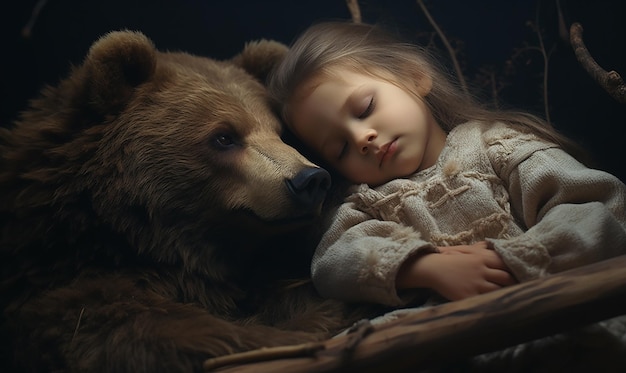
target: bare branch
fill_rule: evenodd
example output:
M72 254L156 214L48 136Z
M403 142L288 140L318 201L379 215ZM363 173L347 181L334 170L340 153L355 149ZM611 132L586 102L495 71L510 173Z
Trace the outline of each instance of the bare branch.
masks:
M280 373L317 372L336 373L349 371L360 372L407 372L503 348L625 314L626 304L623 300L626 295L626 255L607 260L462 300L447 303L402 316L393 321L377 325L370 331L366 325L356 340L349 334L330 339L324 342L325 348L316 352L314 356L297 357L229 367L219 372L226 373L245 373L268 372ZM346 360L346 348L351 350Z
M548 86L549 65L550 55L554 49L554 45L548 52L544 43L543 36L541 28L539 24L539 8L537 8L536 18L535 23L531 25L536 33L539 43L539 51L541 52L543 59L543 81L542 85L544 105L545 118L548 124L552 125L551 124L549 105Z
M619 73L613 70L608 72L598 65L585 46L582 36L583 28L580 23L573 23L570 28L571 43L578 61L582 66L600 86L616 100L621 103L626 103L626 86Z
M26 25L22 29L22 36L29 39L32 34L34 26L38 18L41 11L46 4L48 0L38 0L34 7L30 18Z
M418 4L432 26L441 39L447 50L450 56L456 72L457 77L462 88L467 95L469 95L468 87L463 74L462 70L456 57L456 53L449 42L447 38L434 19L423 2L422 0L417 0Z
M239 353L217 357L205 360L202 367L206 371L210 371L224 366L251 363L284 358L313 356L318 351L325 348L324 343L308 343L290 346L284 346L265 348Z
M362 18L359 5L357 0L346 0L347 5L349 10L351 14L352 20L355 23L360 23L362 22Z

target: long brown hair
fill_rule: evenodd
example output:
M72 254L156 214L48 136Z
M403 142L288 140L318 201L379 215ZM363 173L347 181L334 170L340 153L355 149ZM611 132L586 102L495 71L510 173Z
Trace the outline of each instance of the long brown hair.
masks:
M296 39L283 61L269 76L268 87L279 108L280 113L289 127L290 119L290 106L302 85L314 79L332 78L334 73L341 68L369 75L389 82L418 97L416 82L420 76L428 76L432 81L432 87L424 100L439 125L448 132L458 125L470 121L477 121L489 123L503 122L513 126L524 132L531 132L548 141L556 143L576 157L583 158L583 152L574 142L558 132L548 123L537 116L527 112L489 108L462 90L456 80L439 64L428 50L417 45L403 41L378 26L359 23L332 21L314 24Z

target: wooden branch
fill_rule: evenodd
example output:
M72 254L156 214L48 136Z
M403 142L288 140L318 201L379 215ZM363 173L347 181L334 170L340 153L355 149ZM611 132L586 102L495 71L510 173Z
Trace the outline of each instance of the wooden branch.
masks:
M359 0L346 0L346 3L350 12L352 20L355 23L360 23L362 22L362 18L360 8L358 1Z
M350 334L328 340L324 343L325 349L321 350L313 357L290 358L230 367L219 371L223 373L245 373L268 372L280 373L317 372L402 372L423 369L435 364L473 356L478 354L497 350L620 315L626 314L626 255L540 279L520 284L482 295L425 309L420 312L404 316L395 321L374 326L371 332L363 334L360 344L353 346L347 360L345 350L354 341Z
M465 94L469 96L470 95L468 86L465 80L463 72L458 61L456 52L448 40L445 34L441 29L430 13L428 9L422 0L416 0L418 5L437 34L441 39L452 61L457 77L462 88Z
M255 350L207 359L203 364L204 371L210 371L223 366L241 364L292 357L303 356L312 356L317 351L324 349L323 343L308 343L290 346L284 346L263 348Z
M35 24L37 21L41 11L46 4L48 0L38 0L33 9L30 17L26 25L22 29L22 36L25 38L31 38Z
M616 100L621 103L626 103L626 86L619 73L613 70L608 72L598 65L588 50L582 38L583 28L580 23L573 23L570 28L570 40L578 61L582 66L600 86L612 96Z

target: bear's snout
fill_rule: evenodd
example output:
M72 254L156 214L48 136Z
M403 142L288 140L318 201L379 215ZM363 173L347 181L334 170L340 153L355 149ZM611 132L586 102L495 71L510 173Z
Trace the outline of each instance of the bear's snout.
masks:
M331 185L331 178L328 172L322 168L314 167L306 168L299 172L292 178L286 180L287 187L294 200L309 210L315 210L320 207Z

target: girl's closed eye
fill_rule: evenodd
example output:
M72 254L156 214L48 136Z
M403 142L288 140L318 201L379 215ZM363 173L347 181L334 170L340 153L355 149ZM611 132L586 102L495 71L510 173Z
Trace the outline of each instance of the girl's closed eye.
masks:
M358 116L359 119L363 119L370 115L374 109L375 105L374 98L372 95L367 106L363 112Z

